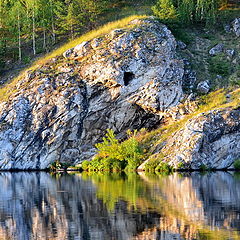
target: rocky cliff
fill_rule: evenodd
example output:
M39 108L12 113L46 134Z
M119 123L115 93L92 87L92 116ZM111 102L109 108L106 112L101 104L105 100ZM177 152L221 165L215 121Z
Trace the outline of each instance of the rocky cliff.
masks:
M185 167L193 169L198 169L204 166L208 168L221 169L230 168L236 159L240 158L240 109L226 109L216 110L204 113L202 113L188 121L183 128L175 133L167 142L161 152L166 156L162 159L175 167L182 162Z
M193 93L187 99L183 89L192 93L196 77L189 68L189 62L180 58L176 48L181 48L169 29L154 18L149 17L145 19L135 19L120 29L116 29L106 34L82 43L68 50L62 55L49 60L34 70L30 70L20 77L7 100L0 103L0 169L45 169L56 160L70 164L75 164L92 157L95 153L94 145L100 141L108 128L113 129L119 138L124 138L126 130L130 129L153 128L162 123L166 123L165 118L176 120L195 110L196 105L192 101ZM226 108L224 109L203 113L189 121L184 128L172 135L158 150L165 156L163 160L176 167L180 162L191 168L198 168L202 165L215 168L222 168L231 167L233 162L239 157L239 108ZM209 81L197 83L196 90L206 94L210 89ZM239 92L234 97L240 99Z
M36 70L27 72L18 82L8 100L0 104L0 169L43 169L56 160L63 162L72 163L91 157L94 153L94 144L100 140L107 128L111 128L122 136L126 130L145 127L152 127L158 123L166 110L178 104L183 95L182 84L184 72L184 62L176 57L176 40L166 26L153 19L149 18L144 20L135 20L126 25L124 29L117 29L104 36L82 43L67 51L63 55L50 60Z

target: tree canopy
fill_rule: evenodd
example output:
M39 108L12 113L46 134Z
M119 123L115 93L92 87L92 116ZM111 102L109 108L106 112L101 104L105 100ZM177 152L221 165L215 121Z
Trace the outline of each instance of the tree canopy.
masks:
M216 21L217 15L220 8L229 2L226 0L158 0L155 6L152 8L155 15L159 17L160 19L165 20L177 19L183 22L193 23L194 22L201 22L209 24L214 24Z
M98 16L103 13L106 9L111 0L0 0L0 60L4 55L8 47L8 54L10 53L14 55L12 57L21 61L23 56L21 49L24 42L31 42L32 47L31 50L34 55L39 52L46 52L48 47L49 46L55 43L57 36L64 35L68 35L69 39L73 39L79 32L82 32L86 29L93 28ZM11 49L15 51L10 51Z

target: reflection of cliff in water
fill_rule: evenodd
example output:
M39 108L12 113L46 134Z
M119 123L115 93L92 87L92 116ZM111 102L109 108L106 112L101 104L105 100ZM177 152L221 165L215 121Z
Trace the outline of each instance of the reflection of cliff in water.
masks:
M199 198L204 204L204 209L206 224L213 226L220 226L229 229L234 228L240 231L240 179L237 179L237 173L234 178L233 174L222 172L218 172L211 174L207 174L202 177L196 174L193 177L193 187L197 189L197 191Z
M216 172L202 175L198 173L184 174L178 174L176 173L167 177L152 175L153 176L148 176L141 174L142 179L151 187L152 191L149 197L163 204L164 206L161 212L164 216L160 222L160 226L152 231L160 234L176 233L178 237L175 239L181 239L181 236L187 239L240 239L240 180L237 180L232 174L224 172ZM171 239L168 236L156 238L157 239Z
M34 239L57 239L61 240L68 239L128 239L137 234L138 230L142 232L147 222L151 226L158 224L159 215L154 213L146 214L136 213L127 210L127 205L125 201L119 201L117 206L115 214L110 213L102 202L96 198L96 190L91 181L83 181L80 177L66 175L58 179L58 180L45 173L0 173L0 239L17 239L21 240Z
M234 178L232 174L224 172L216 172L214 173L206 173L205 175L201 175L198 173L193 173L189 175L186 175L180 178L177 174L172 175L162 181L162 186L163 192L166 197L167 201L185 213L189 220L197 222L201 221L204 224L214 227L220 227L228 229L234 228L235 229L240 230L240 181Z
M240 182L231 174L224 172L218 172L214 173L209 173L202 175L198 173L184 174L174 174L169 176L147 175L140 173L141 181L138 177L132 178L107 180L102 177L97 178L96 175L92 178L97 187L97 196L107 205L110 210L114 207L112 202L116 203L119 198L125 200L139 212L146 212L153 211L157 212L161 215L159 224L152 227L147 226L145 230L137 235L134 239L230 239L240 239L239 233L240 223ZM130 195L130 188L134 189Z
M118 240L137 239L230 239L240 239L236 229L240 230L240 181L228 173L218 172L204 175L196 173L188 174L183 176L176 174L165 176L130 175L126 176L112 175L95 175L91 176L81 175L66 175L56 178L44 173L0 173L0 239L57 239L61 240L68 239L114 239Z

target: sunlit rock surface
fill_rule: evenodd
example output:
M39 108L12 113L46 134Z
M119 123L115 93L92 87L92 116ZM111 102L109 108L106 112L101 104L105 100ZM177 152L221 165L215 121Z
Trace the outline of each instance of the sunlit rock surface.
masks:
M153 19L153 18L142 20L135 20L131 22L123 29L116 29L108 34L81 44L72 49L70 49L61 56L50 60L36 70L27 72L23 78L19 80L8 100L0 104L0 169L43 169L56 160L69 163L76 163L89 158L95 153L93 145L101 139L108 127L123 136L125 130L146 127L152 127L160 121L165 111L177 105L183 96L182 85L184 70L183 62L176 57L176 40L166 26Z
M189 120L182 129L175 133L167 142L162 151L165 156L163 160L176 167L177 167L179 163L184 163L186 168L199 169L200 167L204 167L217 169L221 169L233 167L234 161L240 158L240 108L234 109L225 108L225 109L215 110L201 114Z

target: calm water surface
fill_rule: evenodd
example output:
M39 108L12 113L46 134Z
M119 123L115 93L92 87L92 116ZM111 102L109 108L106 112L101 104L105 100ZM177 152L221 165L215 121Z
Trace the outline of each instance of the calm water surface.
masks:
M180 239L240 239L240 175L226 172L218 172L203 174L196 173L182 174L175 174L167 176L137 174L123 175L116 174L108 175L97 174L93 175L81 174L52 176L46 173L0 173L0 239L15 239L19 240L38 239L56 239L61 240L68 239L121 240L136 239L159 239L163 240Z

